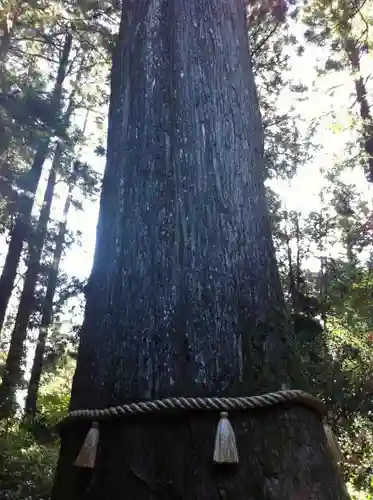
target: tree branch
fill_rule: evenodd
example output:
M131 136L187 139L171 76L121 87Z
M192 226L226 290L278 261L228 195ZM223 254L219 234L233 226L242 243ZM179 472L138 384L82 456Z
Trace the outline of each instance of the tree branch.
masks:
M281 23L276 23L276 24L273 28L263 40L253 49L251 53L252 57L254 57L256 53L260 50L275 32L279 26L280 24Z

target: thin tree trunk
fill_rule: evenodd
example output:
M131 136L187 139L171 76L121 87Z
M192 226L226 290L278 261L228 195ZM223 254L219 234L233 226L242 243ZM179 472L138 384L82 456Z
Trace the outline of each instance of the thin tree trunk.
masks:
M0 27L2 34L0 41L0 87L2 89L5 70L6 61L10 46L11 37L14 31L14 28L22 11L21 12L21 7L26 3L25 0L21 0L15 3L7 12L3 14L4 17L2 22L0 23Z
M37 408L37 400L43 365L43 359L49 328L52 320L53 312L53 301L57 284L58 274L65 241L66 230L67 226L67 219L71 201L72 192L74 187L73 181L70 185L63 212L63 218L59 225L59 231L56 241L56 245L53 258L53 262L49 272L47 284L47 289L42 308L42 316L37 343L35 351L26 401L25 412L27 416L35 417Z
M287 247L288 267L288 285L291 299L292 303L292 307L293 311L297 311L297 305L298 303L296 289L296 282L294 274L294 269L292 256L292 252L290 242L290 238L288 235L286 243Z
M355 42L352 38L347 38L345 41L345 49L352 69L354 73L354 82L357 102L359 106L360 116L362 120L362 125L364 148L367 155L367 166L366 170L368 174L370 182L373 182L373 119L367 97L368 96L365 83L361 73L359 52Z
M300 237L299 220L297 215L294 221L292 216L290 223L294 224L294 228L291 228L291 235L294 231L297 245L296 258L296 263L293 262L293 258L292 251L290 243L291 239L290 235L286 234L286 243L288 263L288 287L290 294L292 305L293 312L297 313L301 311L300 296Z
M50 136L40 138L40 144L35 155L31 169L25 175L22 185L24 193L20 201L19 215L18 215L11 234L8 250L4 265L0 279L0 334L3 326L8 305L13 289L18 267L20 260L24 243L29 236L29 231L34 198L38 186L44 163L47 157L50 143ZM57 77L51 101L51 105L56 111L61 108L62 91L68 65L69 57L72 45L72 36L67 34L60 61Z
M95 259L87 294L87 303L72 394L71 408L92 408L169 396L248 395L279 389L282 384L298 385L300 374L293 352L294 337L288 323L275 260L263 182L262 132L247 40L247 30L243 0L148 0L124 2L118 43L113 63L107 163L102 192ZM347 496L327 450L320 418L305 408L290 406L249 413L232 413L231 418L238 440L240 463L237 468L212 467L212 449L218 415L200 412L174 416L135 417L127 420L111 420L101 425L99 454L94 472L77 469L73 464L89 425L75 424L63 432L60 458L52 500L123 500L179 499L184 500L298 499L341 500Z
M29 258L17 314L2 378L2 384L0 387L0 418L8 417L12 412L14 395L22 380L22 366L25 355L24 348L30 316L35 309L36 302L35 295L35 288L40 268L40 260L47 230L56 179L56 171L60 166L62 151L62 147L59 143L56 148L52 167L50 172L38 223L32 238L30 240Z
M59 224L59 229L53 258L53 262L48 275L46 294L42 306L42 316L40 328L32 366L25 407L25 414L30 417L35 417L37 409L37 400L43 366L43 360L48 332L53 316L53 304L60 264L64 247L67 225L67 221L77 176L74 166L73 171L68 183L68 191L62 215L62 220ZM82 133L84 135L88 121L89 111L87 110Z
M356 265L356 260L353 247L353 241L350 234L349 235L349 231L347 231L347 233L345 236L346 253L348 262L353 266L354 265Z
M324 255L325 253L326 241L327 243L328 230L326 229L324 234L324 228L325 222L324 217L322 212L320 212L319 225L320 233L318 245L318 249L320 254L319 286L319 302L321 306L321 316L323 323L323 328L326 332L327 324L327 290L329 277L328 274L328 257Z
M6 56L8 52L10 44L10 35L11 31L8 24L8 15L6 17L1 24L0 28L2 32L2 36L0 42L0 88L4 87L3 86L3 81L5 70Z
M362 127L364 148L367 155L367 163L366 170L370 182L373 182L373 118L370 109L367 90L361 73L359 47L359 41L354 38L352 31L352 20L356 13L359 6L352 3L343 1L339 9L334 11L335 18L340 20L337 25L345 52L353 73L354 84L356 93L356 99L360 109L360 116L362 120Z
M295 226L296 242L297 246L296 255L296 287L298 296L298 298L301 290L301 233L299 223L299 213L296 214L295 222Z

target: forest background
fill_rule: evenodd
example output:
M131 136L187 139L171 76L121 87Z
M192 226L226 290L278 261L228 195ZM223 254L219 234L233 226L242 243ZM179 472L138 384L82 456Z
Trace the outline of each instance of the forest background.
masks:
M53 427L67 411L76 355L78 335L84 312L84 289L92 265L101 180L104 169L111 58L120 17L120 3L94 0L1 0L0 7L0 373L3 382L0 388L0 500L48 499L58 452L58 438ZM330 421L341 446L343 471L353 499L373 499L373 219L372 204L373 160L373 58L373 0L316 0L288 2L251 0L247 6L248 32L265 133L265 174L274 240L287 306L293 319L301 355L315 394L327 403Z

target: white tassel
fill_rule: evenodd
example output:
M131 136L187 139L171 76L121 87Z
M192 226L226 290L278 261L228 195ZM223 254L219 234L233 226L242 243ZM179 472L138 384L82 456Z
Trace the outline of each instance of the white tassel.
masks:
M326 437L327 442L330 449L333 455L333 456L337 462L341 462L343 457L342 456L339 445L331 427L326 423L328 422L324 422L324 430Z
M236 440L235 434L232 426L228 419L228 412L221 412L220 416L220 420L217 429L215 440L214 456L213 459L215 463L219 463L234 464L239 462Z
M93 422L92 426L88 432L85 438L83 445L77 458L74 464L79 467L94 468L95 466L96 457L99 439L99 428L97 422Z

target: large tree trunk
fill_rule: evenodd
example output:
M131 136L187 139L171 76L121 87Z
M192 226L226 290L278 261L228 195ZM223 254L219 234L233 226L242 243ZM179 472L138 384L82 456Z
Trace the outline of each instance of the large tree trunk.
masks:
M53 301L56 288L59 269L65 241L67 222L67 218L70 207L72 193L74 185L74 180L70 185L63 212L63 219L60 223L52 264L49 271L47 285L47 289L42 308L42 316L37 343L34 356L25 407L25 412L27 416L35 417L37 408L37 400L43 365L43 360L47 337L53 314Z
M16 389L20 386L22 379L22 365L25 357L24 346L27 336L27 330L31 314L34 312L36 304L35 293L35 289L40 267L40 261L47 231L56 180L56 172L60 165L62 153L62 147L59 143L56 148L53 162L49 176L42 206L37 226L29 244L29 257L22 291L15 322L11 338L11 341L2 377L2 384L0 387L0 418L8 417L12 413L14 396Z
M103 184L95 259L87 294L87 303L72 394L72 408L97 407L168 396L247 395L279 389L282 383L296 385L299 376L293 353L293 339L286 316L271 238L263 183L262 132L249 54L243 0L127 0L123 2L121 28L113 65L107 165ZM346 496L327 450L320 418L305 408L276 407L263 411L231 415L239 443L240 463L237 468L212 467L212 448L217 416L209 414L139 417L124 421L111 421L101 426L100 453L93 473L72 466L88 426L80 423L63 432L61 453L52 500L97 500L214 499L339 500Z
M50 136L45 136L40 139L40 144L36 152L31 168L25 175L21 186L24 191L20 202L19 213L11 233L9 247L0 279L0 334L3 326L8 305L13 289L18 267L21 257L23 246L29 235L30 222L34 198L40 179L44 163L48 155L50 140ZM56 81L51 100L52 109L56 110L56 115L60 112L63 86L67 71L69 58L72 46L72 38L71 34L67 34L60 60Z

